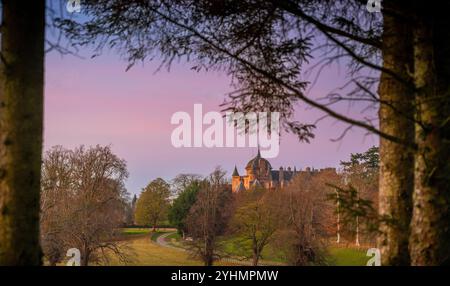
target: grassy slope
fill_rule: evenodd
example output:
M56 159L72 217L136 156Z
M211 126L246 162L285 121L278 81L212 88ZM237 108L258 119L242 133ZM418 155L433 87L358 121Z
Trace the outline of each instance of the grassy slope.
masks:
M163 247L154 243L159 236L169 230L162 230L152 234L151 236L142 236L150 233L150 229L124 229L123 233L131 238L134 234L137 237L127 242L130 249L130 256L134 258L130 265L163 265L167 266L196 265L203 265L200 261L193 260L187 253L180 250ZM329 249L330 257L333 265L342 266L361 266L365 265L369 258L365 255L365 251L347 248L337 248L333 247ZM242 250L237 241L231 240L223 241L224 250L231 254L242 255ZM283 262L283 260L269 245L264 252L264 258L272 261ZM179 242L180 236L176 233L169 235L167 239L175 245L179 246ZM122 265L117 260L112 265ZM224 265L224 263L220 263L217 265Z
M366 255L365 251L348 248L344 248L330 247L328 251L330 256L329 259L331 265L342 266L365 266L369 259ZM223 248L225 252L238 256L243 254L243 249L250 249L250 242L248 241L243 242L236 238L227 238L227 240L223 241ZM263 258L267 260L286 263L286 259L273 247L269 244L264 248L263 253ZM250 253L245 254L250 256Z
M130 250L128 252L132 260L128 265L133 265L140 266L144 265L159 266L184 266L201 265L201 261L196 261L189 258L187 253L178 250L162 247L152 242L150 237L143 238L138 238L126 243ZM115 259L112 261L111 265L124 265Z
M125 265L130 266L199 266L203 265L201 261L191 258L188 253L183 251L160 246L155 243L156 239L162 234L169 230L162 230L151 234L153 235L144 235L151 233L150 229L123 229L123 233L130 239L124 240L124 245L127 249L128 256L132 259L130 262ZM112 255L110 265L117 266L125 264L113 256ZM219 262L214 265L230 266L235 265L228 262ZM180 238L175 233L170 238Z

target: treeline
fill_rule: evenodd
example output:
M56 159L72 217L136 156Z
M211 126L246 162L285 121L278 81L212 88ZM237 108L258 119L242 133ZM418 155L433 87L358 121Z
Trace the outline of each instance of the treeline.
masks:
M130 262L132 254L125 244L120 242L122 227L140 225L156 230L158 226L169 224L177 228L193 257L202 261L207 265L213 265L214 261L230 255L225 248L230 240L239 248L239 256L251 260L255 266L259 264L268 245L292 265L326 265L332 263L326 251L331 244L373 245L380 219L377 215L378 177L379 161L378 148L374 147L361 154L352 154L349 161L341 162L340 170L331 169L303 171L298 174L288 186L282 189L271 189L255 188L247 191L233 192L224 170L218 167L207 177L191 174L180 174L168 183L160 177L150 182L139 195L131 199L124 186L124 181L128 175L125 161L117 157L108 146L80 147L70 150L57 145L45 153L42 169L40 239L46 263L55 265L65 260L68 249L75 248L80 251L81 265L98 264L107 264L113 256L123 263Z
M140 226L151 227L154 231L160 226L169 224L178 230L193 257L202 260L205 265L212 265L216 260L230 255L225 248L227 242L233 240L239 248L239 256L252 260L253 264L258 266L268 245L292 265L323 265L330 264L327 253L330 244L375 245L374 239L380 219L377 215L378 177L379 161L378 148L374 147L361 154L352 154L349 161L342 162L339 170L332 169L306 171L300 172L286 188L271 190L257 188L247 191L233 193L225 172L219 166L207 177L191 174L179 174L170 183L158 178L150 182L139 195L131 199L124 186L124 182L128 175L125 161L117 157L108 146L80 147L70 150L57 145L45 153L42 169L41 216L40 223L41 243L46 262L52 266L65 260L67 249L77 248L81 255L81 265L108 263L113 256L124 264L130 261L131 252L121 240L121 228L127 226Z

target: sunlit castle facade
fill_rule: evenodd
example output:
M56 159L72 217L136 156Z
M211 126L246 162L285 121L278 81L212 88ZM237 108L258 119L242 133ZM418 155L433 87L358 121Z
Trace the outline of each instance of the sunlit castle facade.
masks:
M233 192L236 192L260 187L268 189L278 188L282 188L288 185L297 173L295 166L293 170L289 167L286 169L280 166L279 170L272 170L272 167L269 161L261 157L259 150L256 156L248 162L245 168L246 175L240 176L236 166L235 167L232 176L232 188Z

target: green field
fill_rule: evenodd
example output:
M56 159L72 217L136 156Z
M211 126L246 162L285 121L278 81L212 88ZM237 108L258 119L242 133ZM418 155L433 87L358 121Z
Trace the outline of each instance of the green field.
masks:
M187 253L181 251L159 246L152 241L150 237L146 237L144 238L137 238L130 241L126 242L127 252L131 260L125 265L134 266L142 266L146 265L153 266L188 266L201 265L201 261L196 261L190 258ZM114 258L111 261L110 265L123 265L123 263Z
M123 242L127 249L128 256L132 259L126 265L152 265L156 266L163 265L171 266L192 265L202 265L201 261L194 260L188 253L182 250L164 247L156 244L157 238L161 235L168 232L174 232L166 238L172 246L183 247L183 243L181 240L181 236L172 229L162 229L156 232L152 233L150 228L126 228L121 231L127 239ZM328 251L329 257L330 265L343 266L365 266L369 258L366 256L365 251L349 248L330 247ZM230 255L237 257L243 257L243 249L248 247L247 242L243 242L236 238L228 238L221 241L222 250ZM279 263L286 263L285 258L268 244L263 253L263 259L266 261L271 261ZM113 257L110 264L113 265L122 265L124 264ZM218 265L234 265L231 263L219 262Z
M354 249L348 248L336 248L334 247L329 249L329 252L333 265L340 266L365 266L367 262L370 258L366 256L366 252L361 250Z
M330 247L328 250L328 264L338 266L365 266L369 258L366 255L366 251L350 248L346 248ZM246 241L246 242L239 241L239 239L233 238L229 238L223 242L224 251L232 255L242 256L242 249L249 249L250 242ZM285 256L276 249L269 244L264 248L262 256L264 260L272 261L282 263L287 263ZM251 253L246 253L247 257Z
M180 250L159 246L149 237L138 237L136 239L125 241L123 245L126 249L130 260L125 264L117 259L116 257L112 256L109 263L106 265L117 266L123 265L132 266L199 266L203 265L201 261L191 258L187 252ZM215 265L224 266L232 266L236 264L225 262L219 262Z
M149 234L151 231L151 229L147 228L123 228L121 231L122 234L127 235L138 235Z
M243 241L237 238L227 238L222 240L220 244L224 252L231 255L239 257L251 257L251 245L250 241ZM279 263L286 263L286 260L283 254L276 250L270 245L267 245L264 249L262 255L263 260L271 261Z

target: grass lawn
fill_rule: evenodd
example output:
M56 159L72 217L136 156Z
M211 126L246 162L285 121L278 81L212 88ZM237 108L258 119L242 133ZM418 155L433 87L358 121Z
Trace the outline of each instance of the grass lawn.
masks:
M247 240L243 241L238 238L227 238L221 241L223 251L231 255L241 257L246 256L251 258L251 242ZM285 256L277 251L269 244L263 249L262 256L262 260L272 261L280 263L285 263L286 261Z
M127 235L136 235L149 234L151 230L150 228L123 228L121 232L122 234Z
M175 239L173 240L177 240L181 239L181 235L177 232L175 233L173 233L167 236L168 239L170 240Z
M160 246L153 242L150 237L141 237L125 242L128 249L127 252L132 261L126 264L128 266L200 266L204 264L201 261L191 258L188 253L183 251ZM116 266L125 265L116 258L112 257L109 265ZM233 266L234 264L227 262L218 262L214 265L223 266Z
M151 237L144 237L142 238L137 238L126 242L127 252L131 260L131 261L125 265L134 266L189 266L202 265L201 261L197 261L190 258L187 253L181 251L160 246L151 241ZM110 265L124 265L123 263L114 258L113 257Z
M328 251L329 255L329 264L336 266L365 266L367 262L370 258L366 256L366 251L350 248L334 247L330 247ZM226 237L221 242L222 250L226 253L237 257L250 256L249 250L250 248L250 241L243 241L238 238L232 238ZM280 263L287 263L286 257L269 244L263 249L263 260L272 261ZM171 245L178 247L184 247L180 234L174 233L167 237L167 239Z
M366 256L366 252L362 250L353 249L349 248L338 248L330 248L329 251L333 264L339 266L365 266L370 257Z
M128 265L180 266L203 265L200 261L192 259L187 252L160 246L155 243L158 237L165 233L174 231L174 229L161 229L156 232L152 233L150 228L124 228L122 232L124 236L130 238L125 240L128 248L129 256L133 258ZM338 266L365 266L369 258L365 251L349 248L329 247L330 260L330 264ZM242 242L235 238L226 238L222 242L223 251L231 255L240 257L244 256L243 249L248 249L248 242ZM286 263L285 258L272 247L269 245L263 250L263 259L277 262ZM179 247L183 247L183 243L179 234L175 232L167 237L169 244ZM112 265L122 265L124 264L116 260L112 259ZM226 262L221 262L216 265L233 265Z

